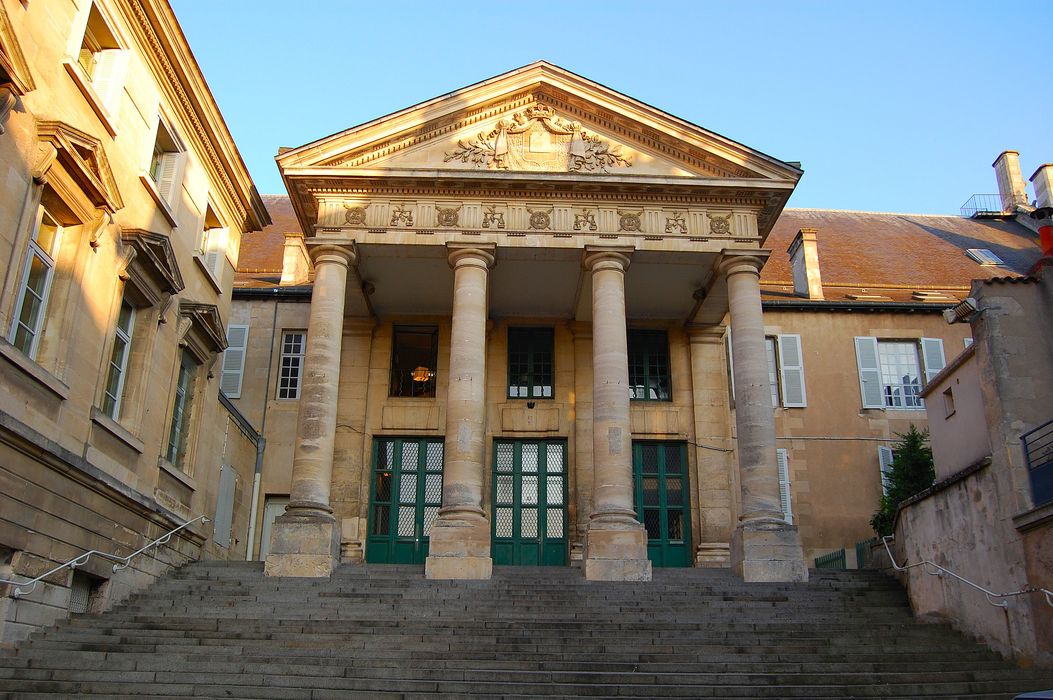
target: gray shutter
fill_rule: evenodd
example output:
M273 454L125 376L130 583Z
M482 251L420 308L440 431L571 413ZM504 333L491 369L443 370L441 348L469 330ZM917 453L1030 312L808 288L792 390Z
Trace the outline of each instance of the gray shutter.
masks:
M945 364L945 358L942 339L926 338L921 338L921 344L925 375L925 380L926 384L944 368Z
M246 353L248 325L232 325L227 329L228 347L224 353L221 377L220 390L230 398L239 398L242 382Z
M891 470L894 459L894 453L891 448L884 446L879 446L878 450L879 454L879 464L881 477L882 489L883 494L887 494L888 489L887 480L889 474Z
M730 397L733 404L735 400L734 367L732 348L732 327L728 326L725 334L727 362L729 381Z
M879 364L877 339L873 337L855 337L855 345L863 408L884 408L884 399Z
M788 462L788 449L776 449L779 480L779 484L780 502L785 521L789 524L793 523Z
M219 489L217 497L215 516L213 540L218 545L225 548L230 548L233 510L236 484L236 473L230 465L222 465L220 472Z
M779 335L779 365L783 407L806 407L806 398L801 341L800 334Z

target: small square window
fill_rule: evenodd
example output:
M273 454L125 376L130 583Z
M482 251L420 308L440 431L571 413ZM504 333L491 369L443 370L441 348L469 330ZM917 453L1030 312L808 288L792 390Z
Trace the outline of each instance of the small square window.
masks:
M945 410L945 418L948 418L955 413L955 405L953 387L948 387L943 393L944 406Z
M438 346L438 328L433 326L396 326L393 333L392 356L389 395L395 397L434 397Z
M553 398L554 384L553 349L554 337L552 328L509 328L508 333L508 398Z

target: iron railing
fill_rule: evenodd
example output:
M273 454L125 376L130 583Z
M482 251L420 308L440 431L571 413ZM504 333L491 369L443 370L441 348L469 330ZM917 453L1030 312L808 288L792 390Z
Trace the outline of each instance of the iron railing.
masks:
M1012 213L1011 207L1007 207L1000 194L974 194L960 208L962 216L969 218L991 216L1002 216Z
M816 569L846 569L846 551L843 547L842 549L825 554L815 558L814 563Z
M891 536L883 536L882 541L888 554L892 567L898 571L905 571L917 567L926 567L924 570L927 574L940 577L946 575L968 586L985 594L987 602L993 606L1003 608L1009 608L1008 598L1039 592L1043 594L1047 604L1053 607L1053 591L1044 588L1028 585L1017 591L1005 593L999 593L989 590L930 560L926 560L912 564L905 563L901 566L896 561L889 547L889 540L895 539ZM1001 599L996 602L992 599Z
M1053 500L1053 421L1050 421L1022 435L1021 439L1035 507L1041 506Z
M0 583L15 586L11 594L15 598L32 593L40 581L66 568L74 569L85 564L93 555L114 562L111 570L115 573L128 567L132 560L150 549L168 543L174 534L199 521L207 523L212 520L205 516L200 516L171 530L128 556L123 557L97 550L90 550L66 562L55 567L34 579L20 582L10 580L0 579Z

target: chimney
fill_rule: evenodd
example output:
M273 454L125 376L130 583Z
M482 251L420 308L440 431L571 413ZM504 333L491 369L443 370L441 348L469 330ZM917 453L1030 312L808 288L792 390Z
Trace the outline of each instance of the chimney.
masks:
M1030 213L1031 218L1035 219L1038 229L1043 256L1030 270L1028 274L1035 274L1038 270L1053 265L1053 164L1047 163L1037 169L1030 179L1035 189L1038 208Z
M1037 206L1041 208L1048 208L1053 207L1053 163L1048 163L1040 166L1030 178L1036 194Z
M1021 173L1019 162L1019 155L1017 151L1008 150L1001 153L992 165L995 170L1003 211L1008 212L1014 212L1020 207L1029 208L1029 203L1026 191L1026 186Z
M309 280L310 260L304 241L304 235L300 232L285 232L284 239L282 273L279 286L298 285L306 284Z
M801 228L796 236L787 251L790 257L793 276L795 294L811 299L824 300L817 246L817 229L811 228Z

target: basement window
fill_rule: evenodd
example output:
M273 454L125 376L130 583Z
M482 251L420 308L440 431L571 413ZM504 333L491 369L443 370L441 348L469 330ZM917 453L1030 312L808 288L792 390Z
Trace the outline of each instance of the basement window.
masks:
M989 249L982 249L974 248L965 250L967 256L981 265L986 266L995 266L1004 265L1004 261Z

